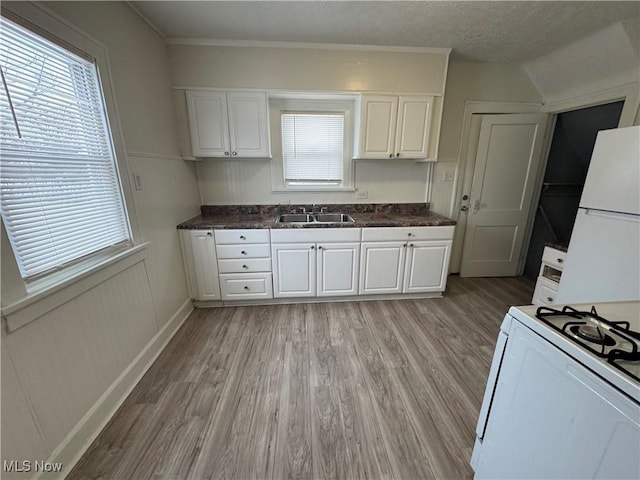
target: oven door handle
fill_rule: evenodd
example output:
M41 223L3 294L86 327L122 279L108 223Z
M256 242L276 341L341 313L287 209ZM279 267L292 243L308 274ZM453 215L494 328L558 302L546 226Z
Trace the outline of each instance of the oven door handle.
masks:
M503 359L507 344L508 335L505 331L500 330L489 374L476 428L477 439L481 440L484 436L490 413L492 403Z

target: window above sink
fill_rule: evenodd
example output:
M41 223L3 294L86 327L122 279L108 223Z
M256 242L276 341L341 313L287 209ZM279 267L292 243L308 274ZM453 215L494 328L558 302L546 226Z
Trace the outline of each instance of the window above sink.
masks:
M336 96L332 95L323 99L321 95L314 98L277 97L269 99L269 114L271 130L272 160L272 188L273 192L310 191L353 191L353 113L355 98L351 95Z

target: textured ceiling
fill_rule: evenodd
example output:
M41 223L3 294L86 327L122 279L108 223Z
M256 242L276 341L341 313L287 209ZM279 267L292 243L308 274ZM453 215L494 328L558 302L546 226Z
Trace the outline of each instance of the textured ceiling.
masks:
M168 38L320 43L453 48L456 58L483 62L522 63L538 57L626 18L637 27L640 16L640 1L629 2L485 1L367 1L363 2L343 1L143 1L130 3Z

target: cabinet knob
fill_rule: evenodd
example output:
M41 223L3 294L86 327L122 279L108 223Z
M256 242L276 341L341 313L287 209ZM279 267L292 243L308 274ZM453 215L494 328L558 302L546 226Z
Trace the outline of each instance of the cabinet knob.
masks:
M559 263L563 263L563 259L562 258L558 258L557 261Z
M411 237L413 234L412 233L408 233L408 237Z
M244 290L248 291L249 289L249 287L248 286L244 286Z
M547 301L549 302L553 302L554 299L551 297L547 297Z
M225 151L224 154L225 156L229 156L230 152L229 154L229 151Z
M248 269L248 266L246 265L242 265L243 270L244 269Z
M313 246L309 247L313 250L315 249L315 246Z
M393 154L389 154L389 158L393 158L395 156Z
M406 248L408 244L406 242L404 245L403 243L403 248Z
M320 250L324 247L321 246L319 246L318 249Z
M400 155L400 153L398 153L397 152L396 157L399 157Z
M207 236L212 236L212 232L207 232Z
M409 247L414 247L414 245L412 242L410 245L409 243Z
M237 152L235 151L233 151L232 154L232 156L237 156Z
M241 240L246 240L246 237L242 235L240 237Z
M242 252L241 250L241 254L243 255L247 255L247 252L243 250Z

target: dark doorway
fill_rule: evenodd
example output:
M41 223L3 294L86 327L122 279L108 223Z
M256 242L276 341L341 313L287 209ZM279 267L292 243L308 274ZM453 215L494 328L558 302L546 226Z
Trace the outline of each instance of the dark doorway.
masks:
M575 220L583 187L596 138L598 131L618 127L624 101L570 111L558 114L547 164L535 220L526 260L524 274L529 277L534 278L538 276L544 247L548 244L568 245Z

